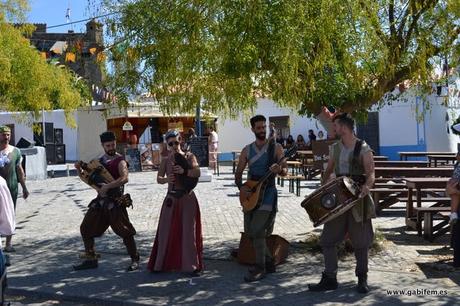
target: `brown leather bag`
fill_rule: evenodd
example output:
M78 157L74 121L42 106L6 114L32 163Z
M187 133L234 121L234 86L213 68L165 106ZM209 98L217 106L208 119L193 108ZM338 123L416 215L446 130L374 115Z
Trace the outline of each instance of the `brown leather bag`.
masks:
M278 265L286 261L288 255L289 247L289 242L285 239L280 236L276 235L272 235L267 238L267 246L273 257L275 265ZM240 264L246 264L251 265L255 264L255 252L250 239L248 235L242 232L238 252L237 259Z
M129 193L125 194L122 195L122 196L115 199L114 199L115 201L118 205L126 207L126 208L133 207L133 202Z

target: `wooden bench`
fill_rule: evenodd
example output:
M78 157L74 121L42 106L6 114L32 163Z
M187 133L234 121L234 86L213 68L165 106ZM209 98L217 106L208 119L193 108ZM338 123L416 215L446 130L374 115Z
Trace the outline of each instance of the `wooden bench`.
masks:
M456 159L456 155L452 154L448 154L450 155L427 155L427 157L429 161L430 166L438 167L438 162L443 165L447 165L451 164L452 165L455 163Z
M404 183L395 183L382 182L378 182L374 183L374 188L405 188L406 186L406 184Z
M416 212L417 220L417 231L419 236L422 236L422 220L423 222L423 237L429 241L433 241L436 237L440 236L449 231L450 228L449 223L449 213L451 209L450 207L414 207L414 211ZM434 225L435 219L440 221L438 224Z
M379 213L384 209L390 207L390 206L399 202L408 202L408 188L401 188L400 186L393 188L387 188L383 187L373 188L370 190L376 207L376 212ZM440 197L435 193L444 191L444 189L439 189L431 188L429 189L422 189L421 191L423 196L422 201L425 202L429 202L428 199L434 202L445 202L450 200L450 198ZM413 196L412 199L415 203L417 200L417 198ZM429 195L434 197L426 197Z
M303 165L303 173L305 177L305 179L310 180L319 175L321 176L322 172L321 169L317 169L313 163L308 163Z
M407 192L408 192L407 188L371 188L370 191L374 201L376 208L376 213L380 213L382 209L387 208L392 205L399 202L398 197L407 196Z
M409 156L410 157L425 157L425 158L429 155L455 155L455 153L449 152L398 152L400 156L400 160L407 160Z
M278 179L280 182L281 187L284 187L284 180L288 180L289 184L289 192L295 193L298 196L300 196L300 185L301 181L305 180L305 177L302 175L291 175L289 174L285 176L278 176Z
M430 165L429 162L423 161L374 161L375 167L427 167Z
M419 200L422 202L438 202L442 204L446 203L449 204L450 202L450 198L448 197L424 197ZM402 197L397 199L401 202L405 202L409 201L409 198L405 197ZM417 199L415 196L411 199L414 201L418 200Z
M390 178L398 177L407 177L411 178L420 177L450 177L453 172L453 168L440 168L426 167L422 168L410 167L375 167L375 177L392 177Z

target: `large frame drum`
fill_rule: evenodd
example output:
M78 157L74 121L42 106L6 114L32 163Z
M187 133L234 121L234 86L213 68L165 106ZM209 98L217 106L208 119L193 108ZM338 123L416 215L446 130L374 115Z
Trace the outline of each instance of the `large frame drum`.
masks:
M317 227L341 215L345 212L353 207L358 202L360 190L359 185L350 178L342 176L335 179L322 186L309 195L302 201L301 206L305 208L314 226Z

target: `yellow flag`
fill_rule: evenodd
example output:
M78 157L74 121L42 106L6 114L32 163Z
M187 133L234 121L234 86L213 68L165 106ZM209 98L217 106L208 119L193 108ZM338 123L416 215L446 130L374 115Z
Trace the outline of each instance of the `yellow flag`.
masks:
M97 58L96 59L97 63L101 63L102 62L106 59L106 55L102 52L101 52L97 54Z
M46 53L47 52L40 52L40 57L44 59L46 59L47 58Z
M65 61L68 62L74 62L76 61L76 57L75 53L71 52L67 52L65 57Z
M94 48L90 48L89 51L93 56L96 52L98 50L96 49L98 48L92 47Z

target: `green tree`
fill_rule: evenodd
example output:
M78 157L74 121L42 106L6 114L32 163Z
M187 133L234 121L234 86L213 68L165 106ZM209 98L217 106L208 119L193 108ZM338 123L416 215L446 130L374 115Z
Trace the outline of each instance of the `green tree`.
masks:
M15 27L9 22L20 21L27 7L27 1L19 0L0 1L0 59L0 109L10 111L24 111L37 113L43 109L47 110L54 109L64 109L66 114L91 100L89 88L84 81L62 65L49 64L45 59L41 58L39 53L30 43L26 37L31 34L34 26L28 25L20 27ZM72 117L68 116L68 122L73 125Z
M231 115L255 106L255 98L259 96L271 97L282 106L287 106L306 114L318 114L324 105L331 105L345 111L363 112L379 101L389 91L402 82L408 80L422 90L431 89L434 68L446 57L452 67L456 67L460 54L458 39L460 31L460 1L455 0L197 0L104 0L107 10L120 12L107 21L114 41L111 56L113 64L112 84L117 90L126 94L148 90L155 95L165 110L192 110L201 96L207 101L206 106L209 110Z

